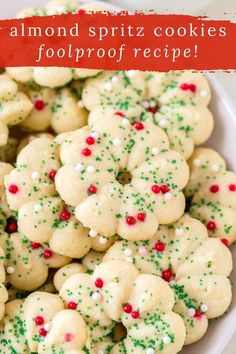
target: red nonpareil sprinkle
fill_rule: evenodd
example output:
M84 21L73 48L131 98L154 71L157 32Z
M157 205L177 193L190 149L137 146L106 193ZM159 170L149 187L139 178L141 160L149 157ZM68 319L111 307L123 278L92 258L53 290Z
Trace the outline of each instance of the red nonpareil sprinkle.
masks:
M157 113L158 110L157 107L152 107L148 110L153 114Z
M50 249L46 249L43 253L44 258L47 259L51 258L53 255L53 251Z
M55 170L53 170L49 172L48 175L49 179L53 181L54 181L55 177L57 173L57 171Z
M141 213L143 212L139 213L138 212L137 218L139 221L144 222L146 218L146 217L145 213Z
M64 338L66 342L71 342L73 340L74 336L72 333L66 333Z
M162 185L160 188L162 193L164 194L168 192L169 192L169 187L166 185Z
M196 92L197 88L195 84L191 83L190 85L189 83L189 90L194 93Z
M187 83L183 83L180 85L180 89L184 91L190 90L191 92L195 93L197 89L196 85L192 83L191 84Z
M36 326L37 325L43 325L44 323L44 318L41 316L37 316L35 319Z
M123 118L125 117L125 114L124 113L120 111L116 111L115 114L116 115L117 115Z
M89 145L93 145L95 142L95 138L91 136L90 136L86 138L86 143Z
M159 252L163 252L165 248L165 246L163 242L160 241L156 243L155 246L155 250Z
M82 9L80 9L76 12L79 14L85 14L86 12L86 10Z
M126 304L125 306L124 304L123 310L124 312L129 314L130 313L132 312L132 306L130 304Z
M104 284L102 279L100 278L99 278L95 280L95 286L98 288L102 288Z
M45 105L44 101L40 99L38 99L34 102L34 106L36 110L40 111L44 109Z
M65 207L60 215L60 219L64 221L68 221L71 215L71 214Z
M16 194L19 190L18 186L14 184L10 185L8 189L11 194Z
M142 122L138 121L137 120L134 124L134 128L139 131L144 129L144 124Z
M187 91L189 89L189 85L187 83L183 83L180 85L180 89L184 91Z
M43 328L40 328L39 331L39 335L45 337L47 335L47 331Z
M91 151L89 148L86 148L82 149L82 154L87 157L91 155L92 152Z
M162 277L165 281L169 282L172 278L173 275L169 269L162 271Z
M33 249L37 249L40 248L41 244L36 242L31 242L31 246Z
M217 185L212 185L210 188L211 193L217 193L219 190L219 186Z
M194 317L198 319L201 319L202 315L201 311L199 310L195 310L195 312Z
M132 216L128 216L127 218L126 216L126 223L131 226L132 224L133 226L136 222L136 219Z
M137 311L132 311L131 315L133 319L138 319L140 317L140 313Z
M228 239L223 238L222 240L221 238L221 242L226 246L228 246L229 242Z
M156 184L152 186L151 189L154 194L159 194L161 190L161 188L157 185Z
M8 229L8 233L13 233L17 231L17 223L15 222L13 222L9 224L7 228Z
M207 224L207 229L210 231L214 231L216 228L216 223L213 221L209 221Z
M97 187L93 185L92 185L88 188L88 192L92 194L93 194L97 192Z
M234 184L230 184L229 186L229 190L233 192L236 191L236 185Z
M67 309L76 310L77 308L77 304L75 302L71 301L72 302L69 302L67 306L69 308Z

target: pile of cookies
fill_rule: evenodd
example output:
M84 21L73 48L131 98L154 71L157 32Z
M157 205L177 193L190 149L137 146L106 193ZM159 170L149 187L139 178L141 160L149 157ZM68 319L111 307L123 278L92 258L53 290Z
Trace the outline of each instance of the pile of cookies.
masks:
M206 333L209 321L224 314L230 305L232 294L229 276L232 270L232 256L228 247L236 240L236 174L227 170L224 159L214 150L197 146L206 142L212 133L214 122L213 116L208 107L211 97L211 91L208 82L200 73L178 72L103 71L82 69L52 68L7 68L0 76L0 306L0 352L8 354L20 353L71 354L176 354L185 346L200 340ZM80 6L72 0L52 0L43 8L28 8L20 13L19 17L100 10L92 5Z

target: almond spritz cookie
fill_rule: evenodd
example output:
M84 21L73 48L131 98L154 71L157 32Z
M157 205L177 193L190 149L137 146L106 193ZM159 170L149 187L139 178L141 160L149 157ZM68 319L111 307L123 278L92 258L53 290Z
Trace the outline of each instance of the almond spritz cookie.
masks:
M89 233L92 238L99 234L109 238L117 234L123 238L134 240L139 239L147 239L153 236L158 228L158 224L167 224L178 220L184 212L185 204L185 199L181 191L188 182L189 173L187 164L182 156L178 153L169 149L168 139L164 132L149 120L144 122L136 121L133 125L118 111L108 116L101 115L88 126L71 133L65 140L61 147L60 154L61 161L63 165L55 175L56 188L63 200L69 205L75 207L75 216L84 226L90 229Z
M119 110L129 117L130 106L138 105L143 108L143 115L145 111L149 112L155 123L166 132L169 138L171 148L181 153L185 158L189 158L193 151L195 145L203 144L210 136L213 128L213 118L211 113L207 107L211 97L211 93L209 85L204 76L199 73L193 73L189 71L181 72L157 73L151 72L145 73L135 70L127 71L105 71L95 78L90 78L85 81L82 97L85 107L90 111L98 107L103 112L108 109Z
M139 272L153 274L162 277L171 287L175 295L175 305L173 311L181 315L185 323L187 332L185 344L190 344L201 339L207 330L208 324L208 320L216 318L224 314L227 310L230 304L232 296L231 285L228 277L232 269L232 257L230 251L220 240L208 238L207 230L201 222L188 216L184 216L177 223L167 226L160 226L157 232L150 241L135 241L133 242L124 240L116 242L108 251L104 258L104 261L119 259L135 266Z
M236 240L236 174L227 170L225 160L215 151L208 148L198 148L195 151L189 163L191 173L190 180L186 189L186 196L191 199L190 214L202 221L206 225L210 237L216 237L221 239L226 245L231 244Z

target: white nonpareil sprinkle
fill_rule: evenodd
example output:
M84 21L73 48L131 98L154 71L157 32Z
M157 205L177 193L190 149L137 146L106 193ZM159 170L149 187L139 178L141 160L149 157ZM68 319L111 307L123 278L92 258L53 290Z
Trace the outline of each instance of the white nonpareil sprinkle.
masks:
M64 6L59 6L58 8L57 6L56 12L60 14L65 12L66 11Z
M129 120L125 118L123 119L122 120L122 124L126 126L130 125L129 124Z
M119 138L115 138L113 141L113 145L116 146L120 146L121 144L121 140Z
M90 165L87 167L87 172L91 174L95 172L95 170L94 166Z
M130 248L126 248L124 251L124 255L128 257L132 255L133 252L132 251Z
M101 300L101 294L98 292L94 292L92 295L92 297L93 301L98 302Z
M144 246L140 246L139 249L139 253L142 255L144 255L148 253L148 251L146 247Z
M41 211L42 207L40 204L36 204L34 207L34 211L37 213Z
M47 332L50 331L51 327L51 324L50 323L46 323L44 326L44 328Z
M137 74L138 73L134 70L129 70L127 74L129 78L135 77Z
M172 194L169 192L168 192L164 194L164 198L167 200L171 200L172 198Z
M150 106L149 105L149 101L146 100L142 102L142 106L144 109L148 109Z
M208 306L206 304L202 304L200 308L201 310L201 312L206 313L208 310Z
M8 266L6 270L8 274L13 274L15 270L15 268L11 266L9 266L9 268Z
M163 343L166 344L170 344L171 342L171 340L169 336L164 336L162 339Z
M200 94L202 97L207 97L208 95L208 91L206 90L202 90L201 89Z
M155 147L153 147L151 151L152 155L157 155L159 152L159 148Z
M97 234L98 234L96 230L92 230L92 228L89 232L89 236L93 238L97 236Z
M130 263L133 263L133 258L131 257L126 257L126 261Z
M104 84L104 89L107 91L111 91L113 87L112 85L113 84L108 82Z
M197 159L194 159L193 162L194 166L198 167L201 166L201 160Z
M34 179L35 180L39 178L39 174L36 170L35 172L33 172L31 176L33 180Z
M149 103L149 107L152 108L156 107L156 102L153 100L152 99Z
M82 100L79 100L77 103L77 104L80 108L84 108L84 104Z
M181 236L185 233L184 232L183 228L179 227L178 226L175 230L176 237L177 236Z
M99 243L102 244L106 244L108 241L106 237L101 236L99 239Z
M98 139L99 135L99 133L97 132L92 132L91 136L96 140Z
M220 168L219 165L215 164L212 164L211 167L211 171L214 172L218 172Z
M196 312L194 308L189 308L187 312L189 313L187 314L191 317L194 317L195 313Z
M83 170L83 167L81 163L77 163L75 167L76 171L78 171L79 172Z
M163 128L167 127L167 120L166 119L162 119L159 121L159 125L162 129Z
M111 80L112 80L113 83L117 83L119 80L117 76L113 76Z
M152 348L148 348L146 351L146 354L154 354L155 352L156 351Z

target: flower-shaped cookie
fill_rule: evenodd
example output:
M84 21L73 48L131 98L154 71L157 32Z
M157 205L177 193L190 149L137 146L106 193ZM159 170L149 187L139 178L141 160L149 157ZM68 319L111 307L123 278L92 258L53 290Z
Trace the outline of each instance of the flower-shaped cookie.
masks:
M185 338L185 328L184 323L181 317L172 311L174 304L174 295L170 287L160 278L156 276L148 274L144 274L140 275L134 266L127 262L122 260L116 260L102 263L95 270L93 275L83 274L74 274L65 281L60 291L60 296L71 306L73 305L85 320L92 336L92 340L96 341L96 332L103 330L104 334L116 322L122 322L127 330L127 338L112 349L111 353L119 353L119 352L143 354L150 353L158 353L163 350L172 354L176 353L182 348Z
M170 140L170 147L179 152L187 158L193 153L194 145L198 145L208 140L213 128L213 117L207 106L210 100L211 92L207 81L201 74L188 71L184 72L155 73L151 72L145 74L138 71L131 70L127 72L123 71L106 71L94 78L87 79L84 85L82 98L85 106L89 111L99 107L103 111L111 108L122 111L125 115L130 110L130 106L136 104L140 105L147 111L151 113L156 124L165 130Z
M228 277L232 269L232 259L230 251L220 240L208 238L207 231L203 224L199 221L187 216L183 216L177 223L167 226L160 226L158 231L152 239L148 241L131 242L124 240L115 243L109 250L104 258L104 262L116 259L126 260L128 264L134 264L137 269L142 273L147 273L160 276L171 285L175 295L175 302L174 311L182 316L186 325L187 333L185 344L190 344L200 339L206 332L208 325L208 320L223 315L228 308L231 301L231 286Z
M71 133L61 146L60 157L63 165L59 170L55 178L57 190L64 201L75 208L75 216L84 226L90 228L90 236L101 234L107 237L117 234L126 239L147 239L153 236L157 229L159 223L167 224L177 220L183 213L185 205L185 200L181 191L187 183L189 175L187 164L180 154L169 149L169 144L165 133L148 119L144 122L136 121L132 124L125 118L121 112L117 111L107 115L102 114L90 121L90 125Z
M55 189L54 179L57 171L61 166L59 158L59 146L56 140L43 138L36 139L27 145L20 153L17 158L16 167L5 178L6 194L10 209L18 213L18 229L21 234L38 246L39 250L42 250L41 244L48 243L50 247L50 251L47 255L47 259L53 260L55 252L63 256L75 258L80 258L87 254L91 247L97 250L102 251L109 247L113 240L107 240L104 236L99 236L92 238L88 235L88 231L77 221L73 215L73 208L68 208L58 195Z
M19 124L21 122L26 118L33 108L32 104L28 97L22 92L19 91L16 83L12 80L8 74L4 73L0 75L0 104L1 108L0 113L0 146L4 146L7 142L8 138L8 127Z
M198 148L195 151L189 162L191 173L190 180L186 189L186 196L191 199L190 214L203 222L206 226L211 237L217 237L222 239L225 244L232 244L236 239L236 177L235 173L226 170L226 164L223 158L214 150L207 148Z

